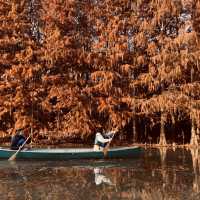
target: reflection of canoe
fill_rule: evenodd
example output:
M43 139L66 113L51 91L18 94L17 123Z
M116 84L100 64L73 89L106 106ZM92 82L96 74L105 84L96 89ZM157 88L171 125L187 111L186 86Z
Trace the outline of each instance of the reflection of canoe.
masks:
M58 159L62 160L71 159L88 159L92 158L95 159L99 159L104 158L104 155L102 151L95 151L91 148L65 148L67 149L61 148L63 149L38 149L22 150L22 151L18 153L17 158L22 159L52 159L56 160ZM120 147L118 148L110 148L108 152L106 158L123 158L130 157L134 158L134 157L138 156L141 149L140 147ZM7 159L17 151L14 150L6 149L1 147L0 152L0 159Z

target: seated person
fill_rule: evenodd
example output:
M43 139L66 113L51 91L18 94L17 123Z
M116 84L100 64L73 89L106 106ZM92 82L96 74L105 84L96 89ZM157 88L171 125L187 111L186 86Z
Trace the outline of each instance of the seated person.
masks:
M26 140L25 133L24 135L24 130L22 129L18 129L17 128L16 133L13 137L12 135L11 142L11 147L9 147L13 150L18 150L20 146L24 145L23 144Z
M95 137L94 148L95 151L102 150L104 149L102 148L105 148L108 142L110 142L112 139L113 133L115 133L115 131L111 131L105 134L105 139L100 132L97 132Z

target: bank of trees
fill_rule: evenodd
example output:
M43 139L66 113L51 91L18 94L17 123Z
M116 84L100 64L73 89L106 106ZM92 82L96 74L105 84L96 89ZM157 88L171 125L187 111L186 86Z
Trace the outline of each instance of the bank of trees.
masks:
M51 142L52 138L82 139L86 141L93 136L96 130L109 130L114 127L118 127L121 135L134 142L161 143L181 143L190 142L197 145L200 125L200 92L199 39L200 33L199 24L200 16L199 9L200 5L199 1L143 0L139 1L123 0L110 1L86 0L82 1L76 0L40 0L6 1L1 0L0 35L0 129L2 137L10 135L16 127L29 125L36 132L35 141L39 137L48 138Z

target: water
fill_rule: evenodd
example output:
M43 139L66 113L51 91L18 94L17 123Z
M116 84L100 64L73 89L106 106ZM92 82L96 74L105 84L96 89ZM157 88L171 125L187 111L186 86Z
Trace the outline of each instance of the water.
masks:
M116 200L120 199L127 200L152 200L191 199L200 199L200 183L199 172L200 162L198 162L199 150L176 149L175 151L171 149L149 149L144 151L140 157L135 159L107 160L80 160L58 161L19 161L12 163L5 161L0 161L0 199L24 200L64 200L94 200L99 199L104 200L111 199Z

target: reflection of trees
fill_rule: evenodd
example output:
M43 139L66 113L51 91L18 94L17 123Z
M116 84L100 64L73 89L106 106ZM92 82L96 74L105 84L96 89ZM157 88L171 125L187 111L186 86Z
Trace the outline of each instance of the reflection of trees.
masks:
M152 157L148 156L146 162L149 163L149 171L151 171L151 175L148 180L144 184L144 188L141 192L140 197L143 199L192 199L196 198L199 194L199 189L200 181L198 171L199 173L199 168L194 169L194 177L193 174L193 169L191 166L194 162L193 166L198 167L197 159L193 155L193 162L190 159L190 152L183 149L172 149L168 148L168 149L159 148L159 149L154 151L159 153L159 157L156 156ZM197 156L197 153L193 154ZM194 183L191 186L190 183ZM185 191L187 187L187 192Z
M162 165L166 164L165 163L165 161L167 150L167 148L165 147L161 147L160 149L159 147L160 157Z
M199 193L200 189L200 179L199 175L200 169L200 152L198 148L191 148L190 150L192 158L193 167L194 175L193 186L193 190L195 193Z
M35 166L19 164L16 169L12 168L8 166L1 170L0 179L1 183L0 188L1 199L6 199L3 194L8 194L10 199L40 199L49 200L66 199L70 200L81 199L136 199L146 199L150 200L157 199L194 199L198 197L200 181L199 176L199 163L197 162L199 157L199 151L192 152L182 149L177 149L174 151L168 148L160 154L160 150L156 149L149 151L141 161L135 160L128 160L117 167L113 166L107 167L100 163L102 166L104 176L110 179L113 185L103 184L96 186L94 179L94 165L89 166L85 165L81 167L60 165L60 164L52 166L52 164L38 164ZM192 163L194 163L194 170L192 167Z

